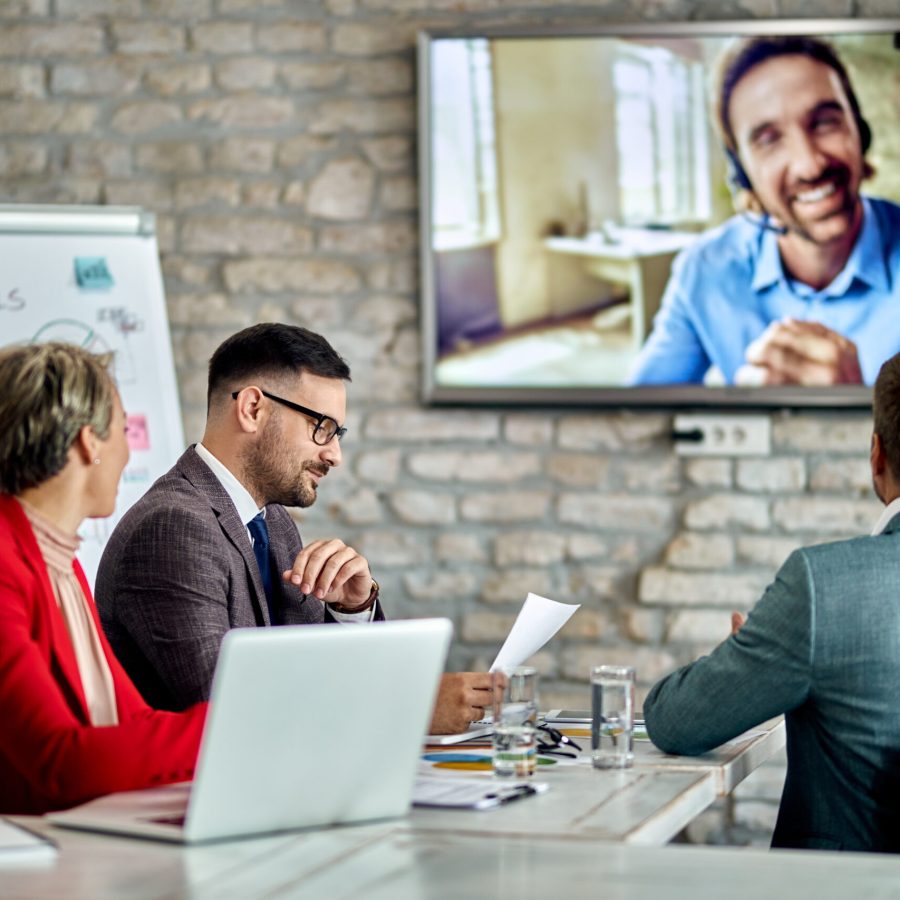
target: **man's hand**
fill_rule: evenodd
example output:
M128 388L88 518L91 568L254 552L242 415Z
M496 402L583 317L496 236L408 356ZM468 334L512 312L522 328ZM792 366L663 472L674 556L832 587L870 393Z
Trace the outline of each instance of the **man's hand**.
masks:
M737 634L746 621L746 617L739 612L736 611L731 613L731 634L733 635Z
M442 676L430 727L429 734L450 734L464 732L471 722L483 718L485 707L491 708L491 677L489 673L451 673Z
M792 384L814 386L841 384L863 384L856 345L845 337L817 322L786 318L769 325L762 335L748 346L745 357L747 363L735 374L735 383L742 386L785 385Z
M370 597L373 581L367 561L356 551L337 539L315 541L304 547L297 556L291 569L285 571L281 578L297 586L303 593L314 596L328 604L339 604L349 608L364 606Z

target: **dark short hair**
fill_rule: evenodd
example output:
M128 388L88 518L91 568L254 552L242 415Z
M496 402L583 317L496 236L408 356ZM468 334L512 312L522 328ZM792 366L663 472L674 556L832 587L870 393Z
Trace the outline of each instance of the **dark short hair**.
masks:
M796 55L808 57L827 66L837 73L843 90L851 109L859 132L864 156L871 144L872 136L870 127L863 117L858 99L854 91L847 72L836 51L829 43L809 36L791 35L787 36L759 36L743 39L728 48L719 60L715 88L715 119L726 152L732 155L734 163L739 166L735 136L730 119L729 108L732 93L737 85L753 68L770 59L783 56ZM864 176L869 177L875 172L868 163L864 161Z
M207 400L209 404L217 391L230 392L244 387L246 383L265 378L280 379L309 373L321 377L350 381L350 368L324 337L303 327L278 323L260 323L247 328L226 339L214 352L209 363Z
M895 479L900 479L900 352L890 358L882 365L874 385L873 402L873 430L881 438L888 466Z
M83 427L89 426L102 441L108 438L116 389L108 369L112 354L97 356L78 346L61 342L12 345L0 351L0 491L15 495L28 488L36 487L61 472L67 463L68 453Z

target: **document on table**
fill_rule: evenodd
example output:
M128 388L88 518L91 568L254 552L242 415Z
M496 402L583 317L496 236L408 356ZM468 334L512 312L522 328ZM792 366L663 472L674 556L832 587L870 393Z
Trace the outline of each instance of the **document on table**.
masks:
M445 735L427 735L425 741L426 745L439 746L455 745L470 741L490 744L493 732L491 716L487 716L487 718L478 722L471 723L467 730L461 733Z
M513 626L491 667L490 671L518 666L544 646L580 607L580 604L563 604L529 592Z
M581 606L577 604L563 604L529 592L510 632L491 667L491 671L500 668L511 668L522 664L525 660L544 646ZM485 737L491 734L490 724L491 718L489 708L486 718L472 724L468 730L456 735L427 735L424 743L432 745L448 745Z
M414 806L469 809L485 809L505 805L511 802L546 791L548 787L547 783L514 781L508 784L499 784L481 779L450 778L437 776L418 775L413 790L412 802Z
M54 859L57 854L56 846L51 840L0 817L0 866L24 863L43 863Z

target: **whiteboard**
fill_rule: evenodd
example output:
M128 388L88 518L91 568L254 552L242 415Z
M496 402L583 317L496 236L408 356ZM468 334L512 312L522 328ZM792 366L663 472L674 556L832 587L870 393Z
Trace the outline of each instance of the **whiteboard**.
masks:
M115 524L156 478L169 469L184 449L183 431L153 216L131 207L81 207L0 205L0 344L39 340L65 340L95 352L114 352L113 370L128 418L128 438L131 454L119 490L114 516L86 521L79 532L83 540L78 556L92 586L103 547Z

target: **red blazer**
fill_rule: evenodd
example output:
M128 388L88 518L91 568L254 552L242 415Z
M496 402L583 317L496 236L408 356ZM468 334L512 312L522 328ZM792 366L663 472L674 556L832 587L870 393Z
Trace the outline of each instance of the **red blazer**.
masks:
M119 725L95 728L90 720L71 640L50 585L48 573L32 529L16 499L0 493L0 813L34 814L65 808L111 792L136 789L192 778L208 704L199 704L182 713L161 712L147 706L112 653L100 625L81 565L76 560L72 567L88 598L114 683Z

